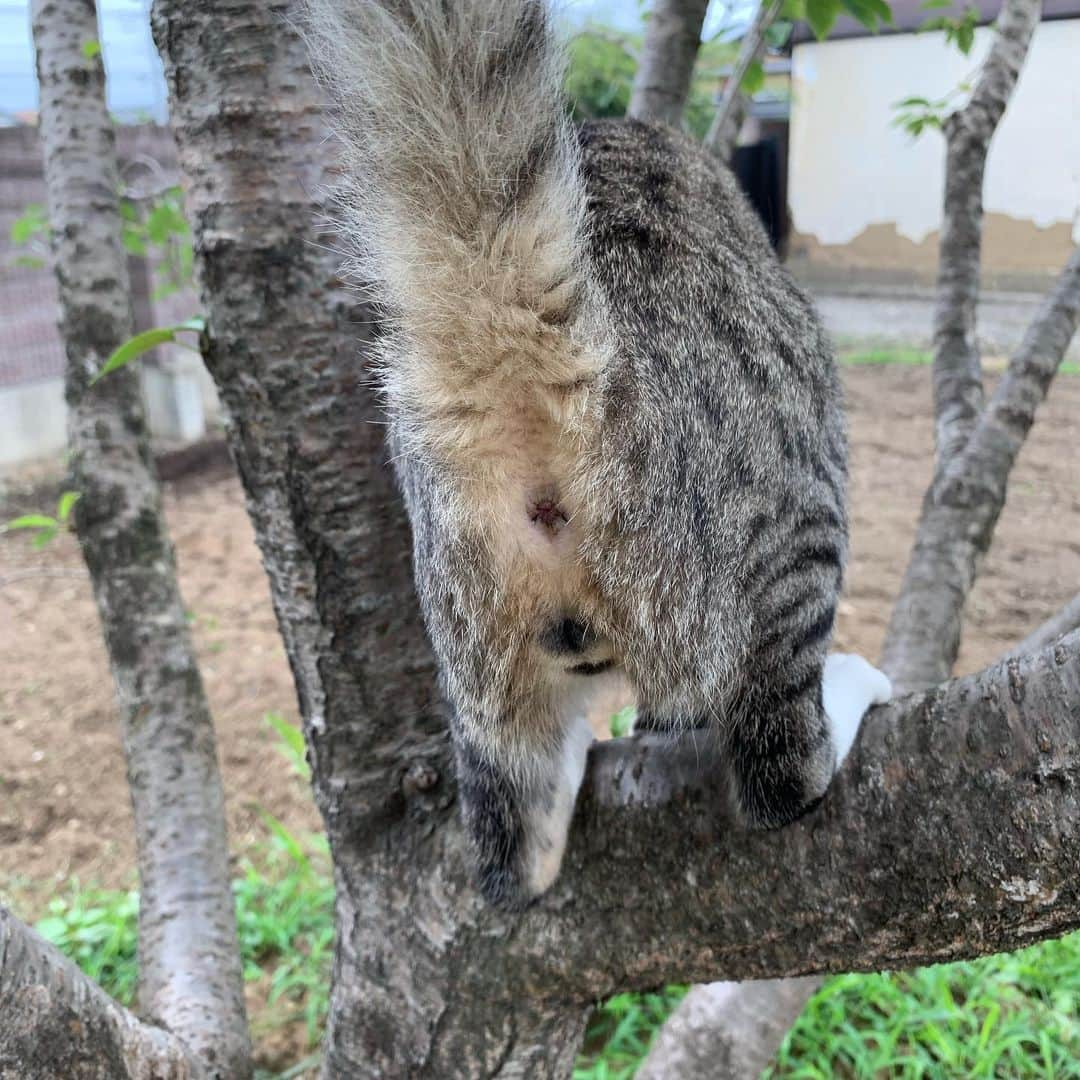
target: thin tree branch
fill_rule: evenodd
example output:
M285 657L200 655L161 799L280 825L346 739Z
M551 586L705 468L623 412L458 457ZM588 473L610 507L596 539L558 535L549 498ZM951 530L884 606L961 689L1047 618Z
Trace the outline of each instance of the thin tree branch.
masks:
M210 1075L233 1078L250 1074L250 1054L226 842L223 799L210 717L176 583L174 554L165 526L135 368L121 368L96 385L92 381L112 351L132 335L130 288L117 202L119 189L112 122L107 112L102 58L85 47L99 38L95 7L89 0L33 0L33 26L41 98L40 115L51 228L67 358L66 389L73 489L82 495L75 507L76 529L90 575L115 680L134 813L141 900L139 920L139 997L142 1011L180 1037Z
M31 1080L88 1080L126 1078L133 1080L194 1080L205 1075L189 1060L183 1043L168 1032L145 1023L115 1001L63 956L0 904L0 1076Z
M618 988L655 986L676 978L758 978L916 966L1010 949L1080 926L1080 632L1031 657L1003 661L986 670L872 710L853 751L819 810L789 828L765 835L736 828L714 783L712 750L689 736L674 745L655 736L595 745L565 882L522 922L509 955L522 952L533 958L532 974L547 991L604 995ZM649 830L649 874L634 873L640 849L632 839L637 828ZM602 958L593 955L592 923L622 913L607 930Z
M658 0L652 7L641 58L635 77L627 115L640 120L664 122L674 127L680 126L693 75L693 70L700 44L700 36L709 0Z
M1013 464L1080 319L1080 251L1075 250L1051 293L1045 298L990 402L960 453L934 481L925 498L913 548L889 628L882 662L898 690L916 689L939 682L950 674L959 648L963 608L1005 502L1008 480Z
M936 468L940 473L962 449L974 427L983 404L981 363L976 334L976 305L979 289L983 209L982 204L983 179L990 143L1014 89L1034 31L1041 17L1041 0L1006 0L999 16L995 40L967 105L947 118L944 128L947 146L944 204L934 325L934 401L936 428Z
M754 19L742 40L740 51L733 70L724 87L716 113L704 140L704 146L724 162L730 161L746 111L745 97L741 89L742 83L751 65L763 56L766 46L766 34L779 15L783 7L783 0L761 0Z
M1080 593L1078 593L1063 608L1040 625L1005 655L1007 658L1024 656L1044 648L1080 627Z
M770 1064L786 1034L822 981L818 976L737 983L721 982L693 986L658 1032L647 1057L635 1074L635 1080L737 1080L757 1076Z

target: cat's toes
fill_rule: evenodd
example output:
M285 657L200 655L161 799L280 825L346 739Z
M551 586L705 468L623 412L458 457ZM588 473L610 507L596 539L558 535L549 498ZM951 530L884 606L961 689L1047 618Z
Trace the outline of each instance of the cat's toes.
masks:
M846 757L857 735L863 715L870 705L883 703L891 699L892 689L889 678L860 656L853 654L831 654L825 661L822 680L822 703L830 724L836 755L837 769Z
M892 685L887 675L875 667L864 658L856 654L844 654L836 653L829 655L826 659L823 672L823 682L825 686L841 687L850 693L865 695L870 704L883 704L892 698Z

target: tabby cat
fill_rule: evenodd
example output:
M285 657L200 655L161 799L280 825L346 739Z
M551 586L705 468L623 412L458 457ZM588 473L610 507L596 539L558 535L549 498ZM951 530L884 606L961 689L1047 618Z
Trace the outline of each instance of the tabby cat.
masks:
M545 891L557 876L591 737L586 718L589 695L605 678L626 677L637 693L638 727L665 731L709 724L724 741L732 795L748 824L778 828L820 801L868 706L890 696L889 680L857 656L827 656L846 555L846 442L840 387L829 343L810 303L777 262L761 226L726 168L679 131L628 120L572 125L560 90L564 58L541 0L309 0L309 35L317 67L336 100L345 169L345 232L355 243L355 271L387 311L380 366L393 457L412 524L417 588L449 702L464 819L474 845L482 891L493 904L520 908Z

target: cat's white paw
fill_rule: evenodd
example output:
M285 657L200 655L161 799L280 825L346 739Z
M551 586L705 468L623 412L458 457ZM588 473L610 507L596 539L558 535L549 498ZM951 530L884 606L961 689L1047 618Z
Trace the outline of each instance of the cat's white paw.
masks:
M830 654L825 661L822 682L822 702L831 727L833 742L836 749L836 768L845 760L855 739L863 716L870 705L884 703L892 697L892 686L887 676L857 654Z

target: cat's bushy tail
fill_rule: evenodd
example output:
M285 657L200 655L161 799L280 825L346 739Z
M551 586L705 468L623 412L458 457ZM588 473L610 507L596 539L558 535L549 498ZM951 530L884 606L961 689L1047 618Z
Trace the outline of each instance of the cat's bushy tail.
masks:
M526 399L541 404L565 427L565 396L589 381L599 368L597 336L581 254L584 192L573 138L561 94L562 57L544 0L308 0L308 35L317 72L337 101L337 129L344 144L346 227L357 247L357 273L389 310L397 335L384 360L383 383L400 430L449 455L475 456L468 445L496 417Z

